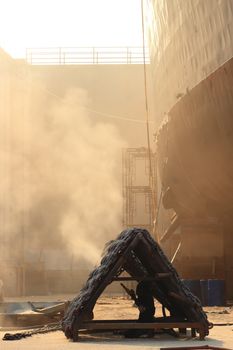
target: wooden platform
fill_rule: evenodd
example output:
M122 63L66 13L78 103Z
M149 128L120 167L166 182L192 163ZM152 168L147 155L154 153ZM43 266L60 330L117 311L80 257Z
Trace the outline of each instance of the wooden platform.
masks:
M196 337L196 332L199 332L199 340L204 340L205 336L205 330L202 324L197 322L158 322L144 323L133 320L93 320L84 322L78 326L78 330L92 330L92 331L96 330L100 331L101 330L105 331L114 330L122 330L145 329L152 329L156 330L167 329L178 329L178 334L186 334L187 329L191 329L191 333L192 337ZM74 340L78 340L78 333L76 339Z

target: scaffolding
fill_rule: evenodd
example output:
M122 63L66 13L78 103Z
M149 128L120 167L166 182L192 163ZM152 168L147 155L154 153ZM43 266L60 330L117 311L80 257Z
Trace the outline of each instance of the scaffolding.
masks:
M156 191L155 190L156 179L155 154L143 147L144 148L127 148L123 150L122 157L122 171L123 199L123 228L139 227L147 229L151 234L153 231L155 216ZM151 165L152 172L150 169Z

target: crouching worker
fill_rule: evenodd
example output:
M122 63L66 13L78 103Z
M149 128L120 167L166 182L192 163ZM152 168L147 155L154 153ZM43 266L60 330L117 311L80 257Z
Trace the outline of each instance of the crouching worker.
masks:
M154 300L151 288L151 283L148 281L142 281L138 283L136 290L136 296L134 291L133 290L129 290L123 285L122 284L123 287L131 297L134 301L139 310L139 315L138 322L147 323L154 322L155 320L154 316L155 312ZM143 335L147 335L149 337L153 337L154 333L154 329L136 329L134 330L129 330L125 332L125 337L138 337Z
M151 289L151 284L147 281L142 281L137 285L136 292L136 298L135 303L140 311L138 321L141 322L152 322L155 320L154 317L155 311L154 300L153 295Z

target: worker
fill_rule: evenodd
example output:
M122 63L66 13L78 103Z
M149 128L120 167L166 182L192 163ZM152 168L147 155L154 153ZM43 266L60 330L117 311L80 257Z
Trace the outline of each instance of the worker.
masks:
M135 303L140 311L138 321L141 322L153 322L154 320L155 308L154 304L154 300L151 288L151 285L149 281L142 281L138 283L136 290L136 298Z
M134 301L139 310L139 315L137 323L138 322L147 323L154 322L155 320L154 316L155 312L154 300L151 288L151 283L148 281L142 281L138 283L136 290L136 296L134 292L134 296L133 294L133 290L129 291L131 297ZM152 329L135 329L131 330L128 330L124 333L125 337L130 338L143 336L152 337L154 336L154 330Z

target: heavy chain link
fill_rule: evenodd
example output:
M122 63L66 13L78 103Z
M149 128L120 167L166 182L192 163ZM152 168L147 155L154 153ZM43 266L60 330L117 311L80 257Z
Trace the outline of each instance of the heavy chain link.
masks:
M63 329L62 328L60 323L59 323L55 325L46 325L40 328L35 329L30 331L21 332L17 333L5 333L5 334L2 339L3 340L19 340L24 338L29 337L35 334L43 334L56 331Z

